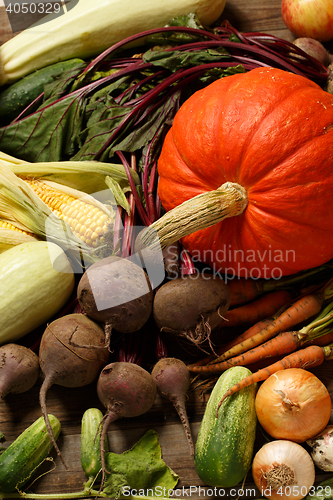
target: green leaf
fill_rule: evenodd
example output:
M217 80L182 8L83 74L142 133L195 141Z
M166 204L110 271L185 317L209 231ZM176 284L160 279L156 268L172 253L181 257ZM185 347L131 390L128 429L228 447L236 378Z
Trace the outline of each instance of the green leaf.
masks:
M114 196L116 203L120 206L126 211L129 216L131 212L131 211L129 203L126 197L124 192L118 182L113 179L109 176L105 176L105 182L106 184L112 192Z
M177 108L180 91L175 91L166 101L146 106L142 117L137 121L136 106L121 106L117 104L111 96L107 96L106 100L99 102L91 114L86 129L81 133L80 138L82 143L79 151L70 159L75 160L93 160L98 152L103 150L103 154L99 157L100 161L108 161L114 154L118 150L126 152L133 152L141 149L154 139L157 134L161 135L166 127L171 124L172 120Z
M74 68L71 68L65 71L59 76L49 83L44 86L44 99L43 103L41 107L48 105L57 100L61 97L69 93L72 86L76 78L86 66L87 64L83 62L77 64Z
M165 26L184 26L192 28L200 29L204 29L204 27L201 23L198 17L195 13L191 13L187 15L181 15L174 18Z
M219 49L211 49L199 51L169 51L155 50L153 49L149 50L143 54L143 61L152 63L156 66L161 66L174 72L181 68L198 66L202 64L219 62L228 59L229 55L227 50L222 47Z
M103 488L103 493L108 495L112 498L119 498L123 491L136 490L137 494L152 496L155 491L163 491L163 496L168 496L168 491L173 490L178 481L178 476L166 465L161 457L161 450L157 432L153 430L149 430L131 449L121 454L117 454L110 452L106 454L106 467L109 472Z
M199 31L197 37L193 34L178 32L168 32L158 33L147 37L146 42L148 44L157 45L155 43L164 45L169 43L176 44L186 43L201 40L204 38ZM174 18L167 24L164 26L169 27L175 26L182 27L182 26L197 29L204 29L204 28L196 14L191 13L188 15L181 15Z
M0 130L1 149L7 153L30 162L42 162L59 161L69 157L73 154L76 148L76 131L81 129L85 103L80 94L67 96L49 106L47 106L22 120L15 122Z
M330 477L330 478L312 487L309 493L304 499L305 500L332 500L333 498L333 477Z

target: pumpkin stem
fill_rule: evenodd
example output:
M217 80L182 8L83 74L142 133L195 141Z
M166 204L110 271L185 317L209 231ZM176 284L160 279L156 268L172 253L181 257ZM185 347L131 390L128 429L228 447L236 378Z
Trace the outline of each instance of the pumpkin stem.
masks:
M225 219L239 215L244 211L248 203L248 197L245 188L236 183L226 182L217 189L196 196L184 202L166 213L138 235L136 243L136 250L139 251L147 247L151 250L162 250L173 243L190 234L199 230L207 228Z

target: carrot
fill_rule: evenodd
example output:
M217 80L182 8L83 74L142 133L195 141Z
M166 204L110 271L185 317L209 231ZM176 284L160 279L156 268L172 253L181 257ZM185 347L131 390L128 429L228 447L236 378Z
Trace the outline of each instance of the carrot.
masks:
M305 346L312 345L316 345L322 347L328 344L333 342L333 330L319 337L313 338L315 339L307 340L305 343L304 342Z
M302 343L302 341L297 331L287 331L289 332L284 332L262 344L244 353L222 362L214 364L210 364L205 366L194 366L188 365L189 371L195 373L215 373L224 371L233 366L247 366L266 358L289 354L297 349Z
M251 303L232 309L230 309L224 314L223 319L217 327L229 327L240 326L246 324L252 324L260 320L270 317L284 306L292 301L292 294L286 290L278 290L264 295Z
M319 320L317 318L307 326L298 331L287 331L281 333L264 343L257 346L251 350L222 362L214 364L209 364L205 366L194 366L188 365L189 371L195 373L215 373L224 371L233 366L247 366L255 363L259 363L268 358L278 358L284 355L289 354L305 344L311 345L324 346L333 341L333 331L327 332L326 325L333 322L333 304L329 304L325 310L325 314L321 314Z
M224 394L219 402L216 412L216 417L218 416L218 412L224 400L228 397L253 384L266 380L270 376L278 371L290 368L301 368L306 369L321 365L326 359L332 358L333 344L329 344L328 346L320 347L315 345L306 347L287 356L273 364L258 371L241 380L241 381L233 386Z
M275 314L271 316L266 318L258 321L248 328L241 334L236 337L223 346L224 350L218 354L222 354L243 340L250 338L257 333L258 333L276 319L276 318ZM222 349L218 349L220 350L222 351Z
M256 334L249 338L245 339L215 360L215 363L220 362L224 360L246 351L264 342L284 331L292 330L297 325L320 312L323 303L326 298L323 293L316 293L302 297L285 310L273 321Z
M260 331L271 322L274 320L274 316L270 318L267 318L263 320L259 321L253 325L242 334L233 339L227 343L215 348L215 353L211 354L206 357L201 359L190 365L191 367L198 366L206 365L213 362L217 359L216 355L220 356L233 347L239 343L247 338L249 338Z
M310 281L314 280L318 282L326 277L328 271L332 270L332 261L330 261L322 266L299 272L294 275L282 277L278 280L274 279L255 279L238 277L228 278L226 282L230 290L231 298L230 306L233 307L255 300L260 295L280 289L294 289L295 285L303 287Z
M260 284L261 284L261 281L255 280L238 277L227 281L231 297L230 306L234 307L256 299L262 292Z

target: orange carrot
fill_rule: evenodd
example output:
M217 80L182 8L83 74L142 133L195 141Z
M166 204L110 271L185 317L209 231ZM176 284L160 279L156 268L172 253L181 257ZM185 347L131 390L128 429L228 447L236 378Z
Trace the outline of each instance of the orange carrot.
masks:
M213 362L217 359L216 355L220 356L230 349L234 346L241 342L241 341L251 337L260 331L271 322L275 319L273 315L271 318L267 318L256 323L248 329L242 334L233 339L226 344L224 344L215 349L215 352L206 357L199 360L190 365L193 366L199 366L206 365L209 363Z
M227 283L230 293L231 297L230 306L234 307L256 299L262 292L260 285L261 281L255 280L238 277L227 281Z
M304 344L306 345L304 346L312 345L316 345L322 347L333 342L333 330L319 337L313 338L315 339L307 340Z
M247 329L241 334L236 337L223 346L224 349L223 352L220 352L221 355L228 350L242 341L252 337L254 335L259 332L266 327L276 319L276 318L275 314L271 316L266 318L258 321L251 326ZM219 350L222 351L222 349Z
M297 325L312 317L320 312L323 303L326 298L322 293L315 293L302 297L285 310L272 322L265 327L259 332L251 337L244 340L230 349L221 356L214 361L219 362L246 351L266 341L284 331L292 330Z
M298 331L289 331L281 333L275 337L260 345L239 355L222 362L214 364L210 364L205 366L198 366L188 365L189 371L195 373L208 373L213 374L222 372L233 366L247 366L253 363L255 363L266 358L271 358L277 356L289 354L294 351L304 343L301 338Z
M321 365L326 359L332 358L333 344L329 345L324 347L320 347L315 345L306 347L287 356L273 364L258 371L241 380L241 381L233 386L224 394L219 403L216 412L216 417L218 416L218 412L223 402L226 398L251 385L266 380L270 376L280 370L291 368L301 368L306 369Z
M296 350L300 347L314 345L321 347L333 342L333 330L313 338L310 330L308 334L302 334L302 331L294 331L282 332L275 337L260 345L238 356L236 356L220 363L201 365L194 364L188 365L189 372L198 373L213 374L224 371L233 366L246 366L255 364L259 368L262 363L267 359L277 359Z
M231 308L254 300L260 295L280 289L294 289L295 286L302 287L307 286L307 283L312 282L314 278L315 282L326 279L327 272L331 272L332 266L332 260L324 265L297 273L294 275L281 277L279 280L273 279L255 279L238 277L228 278L226 282L230 290L231 296Z
M286 290L278 290L264 295L252 302L236 308L230 309L224 314L223 318L218 327L230 327L239 326L247 324L252 324L260 320L270 317L284 306L292 301L292 294Z

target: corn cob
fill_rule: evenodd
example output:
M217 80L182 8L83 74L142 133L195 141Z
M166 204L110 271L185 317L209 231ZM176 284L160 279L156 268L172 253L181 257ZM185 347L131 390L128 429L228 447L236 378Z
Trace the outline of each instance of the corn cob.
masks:
M108 189L110 189L116 203L130 214L130 208L125 194L131 191L128 175L122 164L117 164L105 163L97 161L72 161L32 163L21 160L0 151L0 165L9 167L13 173L20 177L33 176L41 180L51 181L89 194L93 194ZM141 184L140 177L136 171L131 168L129 170L134 184L140 186Z
M74 234L68 223L55 214L51 209L35 192L30 185L21 178L13 173L4 162L0 161L0 219L14 225L20 229L32 233L35 238L54 242L63 248L69 255L72 263L79 272L106 255L110 255L113 251L113 229L109 233L109 239L98 248L87 245L84 241ZM115 215L115 211L87 194L72 188L48 181L44 182L76 198L86 197L86 201L93 207L97 206L109 216L112 221ZM1 229L0 244L5 238L11 240L15 234L26 238L30 237L16 231Z
M21 229L10 223L6 221L0 219L0 229L4 229L9 230L16 231L22 234L29 235L33 236L32 235L32 233L26 231Z
M28 241L33 241L38 239L35 235L30 232L24 230L4 220L0 219L0 253L5 251L12 247Z
M104 244L109 237L113 226L113 221L109 215L99 207L93 205L53 187L38 179L34 179L22 178L52 211L55 215L65 221L69 226L74 234L89 246L95 248Z

